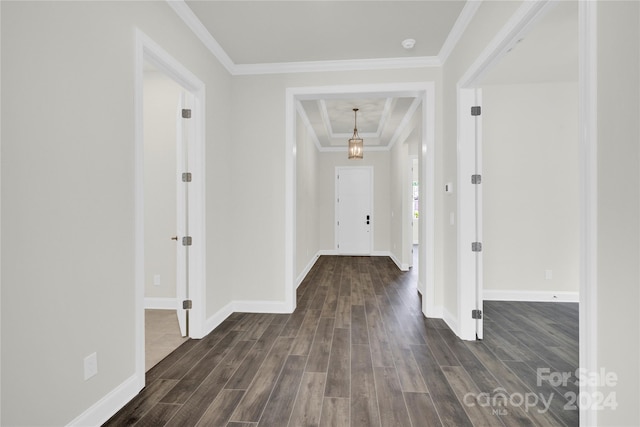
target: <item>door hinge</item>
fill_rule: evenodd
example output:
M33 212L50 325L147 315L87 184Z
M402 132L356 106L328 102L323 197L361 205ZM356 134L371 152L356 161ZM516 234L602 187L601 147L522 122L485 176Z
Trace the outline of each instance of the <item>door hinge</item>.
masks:
M481 106L472 106L471 109L471 116L480 116L481 114Z
M480 242L472 242L472 251L475 252L481 252L482 250L482 243Z
M188 119L191 118L191 109L182 109L182 118Z
M482 311L478 309L474 309L473 311L472 309L472 319L482 319Z
M182 303L183 309L192 309L192 300L183 300L183 305Z
M184 173L182 173L182 182L192 182L192 173L188 172Z
M474 184L481 184L482 180L482 176L479 174L475 174L471 176L471 183Z
M192 244L192 237L190 236L186 236L182 238L182 242L183 246L191 246Z

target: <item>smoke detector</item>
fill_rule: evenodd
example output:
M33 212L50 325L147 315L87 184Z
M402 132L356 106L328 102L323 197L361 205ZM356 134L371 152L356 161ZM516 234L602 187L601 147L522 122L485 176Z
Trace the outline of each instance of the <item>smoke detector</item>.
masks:
M403 48L408 50L413 48L415 45L416 41L413 39L409 38L402 41L402 43L401 43Z

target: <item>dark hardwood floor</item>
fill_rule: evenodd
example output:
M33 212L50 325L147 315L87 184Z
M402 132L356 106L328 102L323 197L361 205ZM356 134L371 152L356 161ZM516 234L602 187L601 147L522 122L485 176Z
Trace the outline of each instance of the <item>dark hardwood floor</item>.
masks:
M578 391L573 378L563 381L562 373L574 373L578 365L578 304L541 303L485 302L485 336L482 342L465 342L458 339L442 320L423 318L414 272L400 272L387 257L346 257L322 256L299 287L297 310L290 315L234 313L204 339L188 341L147 372L147 384L140 394L104 425L111 426L134 425L141 426L361 426L578 426L578 409L571 409L572 394Z

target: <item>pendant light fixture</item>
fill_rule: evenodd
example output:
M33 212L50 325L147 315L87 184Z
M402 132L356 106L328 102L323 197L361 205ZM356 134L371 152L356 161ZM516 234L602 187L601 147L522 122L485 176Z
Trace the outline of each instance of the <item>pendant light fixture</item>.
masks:
M348 142L348 159L363 159L363 139L358 135L357 126L357 114L358 108L354 108L354 134Z

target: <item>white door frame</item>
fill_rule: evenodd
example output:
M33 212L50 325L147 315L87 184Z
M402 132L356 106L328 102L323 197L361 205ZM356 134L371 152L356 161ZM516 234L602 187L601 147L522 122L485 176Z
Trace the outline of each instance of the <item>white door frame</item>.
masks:
M409 83L387 83L377 84L299 87L287 88L285 96L285 208L285 263L284 268L285 306L287 311L293 311L296 306L295 290L296 278L296 221L296 111L296 105L302 100L311 100L325 98L339 98L359 96L407 96L420 98L422 106L421 124L422 128L419 155L421 170L421 198L420 247L420 269L425 273L425 283L419 283L419 288L423 296L423 313L429 317L442 317L441 307L435 303L435 215L435 82L411 82Z
M205 261L205 134L205 84L141 31L136 28L134 119L135 132L134 147L135 243L135 296L136 378L140 388L144 387L145 380L144 311L144 162L143 107L144 61L148 61L194 96L192 115L194 134L192 140L192 148L189 152L189 162L193 179L189 195L189 226L193 244L190 249L189 267L190 277L189 294L194 306L190 311L190 337L200 339L204 335L206 270Z
M580 113L580 223L581 246L580 251L579 338L580 368L591 374L598 372L597 355L597 170L597 2L581 1L579 5L580 61L579 69ZM458 114L459 138L469 131L469 121L464 124L467 112L461 108L481 76L507 52L535 22L537 18L554 6L554 1L536 0L523 4L475 61L458 83ZM458 261L458 267L458 334L464 339L476 339L471 335L472 321L468 312L459 311L462 306L465 311L472 304L469 295L473 295L472 281L459 279L468 275L471 263ZM597 425L597 407L580 407L580 426ZM458 158L459 185L467 179L469 159ZM474 241L467 223L459 228L465 235L459 237L459 250L465 250L465 241ZM580 393L593 396L597 388L586 380L580 383ZM468 200L465 206L458 205L458 221L469 221Z
M370 201L369 211L371 216L369 236L369 253L357 254L358 255L372 255L374 244L374 220L375 218L373 208L374 210L374 170L373 166L336 166L334 176L334 209L335 221L337 222L339 218L339 202L338 198L339 194L339 181L338 177L341 171L357 169L367 170L369 172L370 180L370 186L369 190L370 194ZM344 254L338 246L339 242L339 227L335 226L334 229L334 245L336 248L338 254ZM355 254L348 254L351 255L357 255Z

